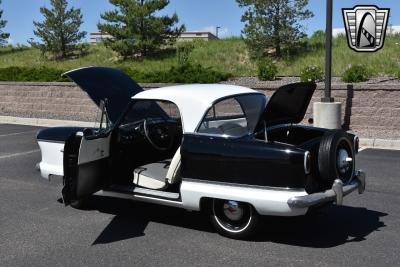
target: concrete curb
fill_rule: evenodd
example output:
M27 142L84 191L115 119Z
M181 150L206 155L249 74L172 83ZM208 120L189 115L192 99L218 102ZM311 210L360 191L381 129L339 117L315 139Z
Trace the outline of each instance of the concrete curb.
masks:
M93 122L88 122L65 120L46 119L32 118L25 118L6 116L0 116L0 123L7 124L14 124L35 126L48 127L74 126L83 127L92 127L96 124ZM360 138L360 147L364 149L368 148L372 148L391 149L400 150L400 140L392 140L372 138Z
M85 122L79 121L61 120L50 119L30 118L25 118L6 116L0 116L0 123L7 124L12 124L27 125L32 126L53 127L69 126L88 127L92 127L96 124L93 122Z
M360 138L360 147L363 148L374 148L387 149L400 150L400 140L392 140L373 138Z

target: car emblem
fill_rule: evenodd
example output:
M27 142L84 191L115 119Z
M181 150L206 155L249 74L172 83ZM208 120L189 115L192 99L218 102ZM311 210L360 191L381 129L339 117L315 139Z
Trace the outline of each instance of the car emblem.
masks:
M387 27L390 9L381 9L376 6L363 6L358 5L351 9L346 8L342 9L348 43L349 47L355 51L360 52L375 52L382 48L383 48Z

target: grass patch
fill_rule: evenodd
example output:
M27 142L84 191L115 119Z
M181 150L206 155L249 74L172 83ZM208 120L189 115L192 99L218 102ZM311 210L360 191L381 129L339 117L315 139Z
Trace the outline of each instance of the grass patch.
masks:
M400 62L400 35L396 35L394 36L387 36L386 39L384 48L374 53L361 53L353 51L348 47L346 38L342 36L334 39L332 54L332 70L334 76L342 76L349 65L353 65L358 64L366 66L371 71L371 75L376 76L389 75L393 75L398 67ZM307 51L291 59L279 61L278 66L280 75L299 75L304 66L314 65L318 66L322 69L324 69L325 59L325 49L322 47L317 47L315 50Z
M159 81L160 74L167 82L171 78L163 74L168 73L174 73L174 81L180 80L179 76L178 57L173 51L160 56L139 61L132 60L120 61L117 55L112 51L100 45L90 47L88 54L80 58L61 61L51 61L42 56L39 50L31 48L15 49L9 47L0 49L0 69L12 67L23 67L23 74L7 75L19 79L37 79L37 73L30 76L24 71L37 68L41 69L46 68L58 71L48 71L53 73L42 79L46 81L59 72L87 66L106 66L127 69L142 81ZM217 77L209 80L225 79L228 73L233 76L257 76L258 71L257 64L250 59L244 42L239 38L210 41L195 41L189 57L192 66L201 65L203 69L196 72L209 73L206 75ZM384 48L376 53L358 53L348 48L346 38L342 36L334 39L333 50L333 75L342 76L349 65L362 64L370 70L372 76L389 75L397 75L400 64L400 35L395 36L387 36ZM324 70L325 50L320 40L308 40L309 44L308 48L291 57L287 57L277 61L278 75L285 76L300 76L305 66L315 65ZM193 69L182 74L193 75ZM196 73L196 81L203 80ZM4 74L0 79L5 79ZM190 80L188 77L182 80ZM216 73L211 74L211 70Z

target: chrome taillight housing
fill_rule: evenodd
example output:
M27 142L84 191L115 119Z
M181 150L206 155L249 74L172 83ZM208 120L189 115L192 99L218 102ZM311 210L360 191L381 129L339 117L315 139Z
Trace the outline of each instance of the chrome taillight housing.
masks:
M357 154L359 151L359 137L357 136L355 136L353 140L354 150L355 153Z
M311 172L311 155L309 151L306 151L304 155L304 169L306 174L310 174Z

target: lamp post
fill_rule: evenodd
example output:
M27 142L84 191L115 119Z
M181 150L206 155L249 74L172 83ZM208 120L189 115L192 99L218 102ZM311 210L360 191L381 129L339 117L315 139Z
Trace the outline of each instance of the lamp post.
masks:
M325 73L325 86L324 97L322 98L322 102L334 102L334 100L331 96L331 91L332 69L332 31L333 25L332 27L333 13L333 0L327 0L326 17L326 40L325 44L326 48L326 52Z
M342 106L341 102L335 102L331 95L332 67L332 31L333 9L333 0L327 0L326 19L326 42L325 46L326 50L325 75L325 82L324 97L321 98L321 102L315 102L313 106L314 116L314 126L323 128L334 129L338 129L342 128Z
M216 28L216 37L219 38L219 29L221 29L220 25L219 27L218 25Z

